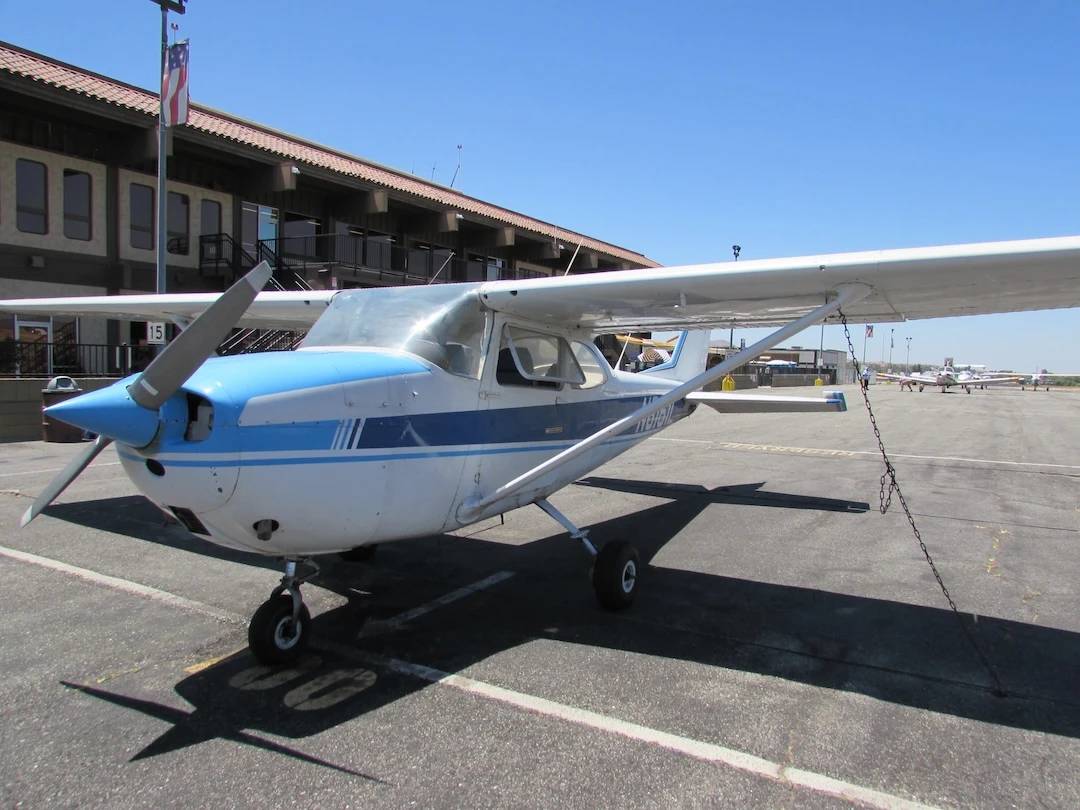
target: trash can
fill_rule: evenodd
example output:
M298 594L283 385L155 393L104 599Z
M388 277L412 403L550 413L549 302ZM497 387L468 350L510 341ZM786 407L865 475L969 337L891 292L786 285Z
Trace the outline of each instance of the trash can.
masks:
M42 435L43 441L60 443L69 442L79 442L83 440L84 433L83 429L72 426L44 413L45 408L81 394L82 390L72 378L65 376L59 376L51 379L42 391Z

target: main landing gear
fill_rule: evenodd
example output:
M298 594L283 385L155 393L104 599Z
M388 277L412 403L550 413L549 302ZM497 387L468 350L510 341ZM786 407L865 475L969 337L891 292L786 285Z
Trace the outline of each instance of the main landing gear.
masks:
M248 634L249 647L255 658L264 664L273 665L293 661L306 647L311 635L311 617L300 592L300 585L320 572L318 566L310 560L303 560L299 563L310 566L310 572L302 576L297 576L298 560L287 560L285 573L279 586L274 589L270 597L255 613L249 625Z
M591 575L593 587L598 600L603 607L613 610L623 609L631 605L636 594L639 574L641 566L639 553L631 543L624 541L611 541L598 552L587 536L587 531L578 528L544 498L535 502L537 506L568 530L572 539L579 540L594 558Z

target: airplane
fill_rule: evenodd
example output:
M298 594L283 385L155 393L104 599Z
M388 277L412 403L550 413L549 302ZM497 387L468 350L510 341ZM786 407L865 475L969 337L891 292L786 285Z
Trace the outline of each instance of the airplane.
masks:
M881 372L876 373L878 378L901 382L901 389L906 385L911 391L916 384L921 393L926 386L940 386L942 393L946 392L947 388L959 386L969 395L973 387L984 387L990 385L1016 382L1017 376L1012 374L1002 375L975 373L971 367L944 365L929 373L896 374Z
M1029 375L1013 375L1012 382L1020 386L1021 390L1025 390L1029 385L1032 391L1037 391L1039 387L1043 387L1045 391L1049 392L1051 383L1060 378L1080 378L1080 372L1076 373L1041 373L1037 372Z
M842 392L793 398L700 390L805 329L820 323L863 323L1080 306L1080 236L607 272L553 278L334 291L264 292L272 269L261 263L222 294L210 293L0 300L0 311L172 321L183 329L142 373L49 407L48 415L97 435L41 492L23 517L23 525L37 517L111 442L136 488L196 536L222 546L285 559L284 577L249 622L248 645L257 660L271 665L296 659L311 638L311 621L300 587L319 572L313 556L337 552L369 553L378 544L442 534L530 504L542 509L590 552L594 593L605 609L629 608L638 592L640 556L628 541L611 541L599 548L547 499L557 491L690 414L702 404L723 412L834 412L846 409ZM635 374L613 371L592 343L600 334L683 330L669 362ZM216 348L236 325L311 330L296 351L214 357ZM706 370L711 328L776 327L768 336Z

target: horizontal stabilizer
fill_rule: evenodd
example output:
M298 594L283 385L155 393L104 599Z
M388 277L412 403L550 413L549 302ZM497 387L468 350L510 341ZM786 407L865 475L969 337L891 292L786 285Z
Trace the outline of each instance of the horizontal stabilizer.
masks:
M847 410L844 394L840 391L826 391L823 398L798 397L720 392L697 392L689 394L686 398L688 402L704 404L721 413L757 413L842 412Z

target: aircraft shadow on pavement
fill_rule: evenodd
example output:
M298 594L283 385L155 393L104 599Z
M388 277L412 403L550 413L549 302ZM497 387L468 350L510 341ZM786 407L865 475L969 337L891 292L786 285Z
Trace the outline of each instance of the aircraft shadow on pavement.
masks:
M231 549L211 543L186 531L174 520L142 495L131 495L85 502L55 503L47 507L42 514L59 520L97 530L109 532L222 560L271 569L278 571L282 567L276 559Z
M598 609L585 575L588 565L565 532L519 546L487 542L476 536L442 536L386 546L372 565L356 566L326 556L318 585L350 595L350 603L314 618L316 637L359 650L454 672L540 638L753 673L973 720L1080 738L1080 707L1075 699L1075 662L1080 659L1080 633L988 617L962 619L984 647L1010 693L1007 697L995 696L990 679L951 610L647 565L642 574L643 589L635 605L623 614ZM300 663L301 673L259 667L246 650L177 683L176 692L196 708L187 712L84 685L65 684L109 702L173 723L172 727L135 757L153 756L217 737L272 750L367 779L367 775L259 737L258 731L293 740L320 733L427 687L426 681L386 673L373 677L351 658L321 648ZM761 492L758 484L717 489L660 487L670 501L588 527L597 545L614 538L633 539L646 562L712 504L758 502L755 495L800 509L813 509L803 497ZM356 638L365 616L379 614L378 605L366 605L346 583L363 575L376 603L382 587L401 603L426 601L416 593L439 580L445 593L501 569L522 574L385 633ZM863 512L864 504L826 499L822 510ZM652 672L657 690L676 694L678 686ZM200 541L187 550L219 556L214 545ZM362 689L348 686L357 679L369 678ZM345 688L345 698L333 700L334 691ZM720 535L716 553L731 539Z

